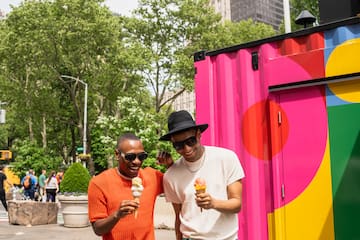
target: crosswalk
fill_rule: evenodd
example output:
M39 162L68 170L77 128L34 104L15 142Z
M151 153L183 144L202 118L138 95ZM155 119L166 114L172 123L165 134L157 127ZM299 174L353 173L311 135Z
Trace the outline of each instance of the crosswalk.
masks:
M0 222L8 222L8 217L7 212L3 209L1 209L0 212Z

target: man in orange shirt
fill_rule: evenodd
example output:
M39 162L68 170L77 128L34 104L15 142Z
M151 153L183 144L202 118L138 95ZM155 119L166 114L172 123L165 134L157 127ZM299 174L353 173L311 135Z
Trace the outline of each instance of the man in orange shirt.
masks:
M119 164L117 168L109 169L91 179L88 190L89 218L95 234L102 236L104 240L109 240L126 239L130 240L141 239L154 240L155 238L153 218L155 202L158 195L163 192L163 175L161 172L149 167L142 169L141 166L143 161L147 158L147 154L144 150L141 140L132 133L127 133L119 138L115 152ZM131 192L132 180L135 176L142 179L143 190L139 201L135 200ZM173 162L162 163L167 166L171 166ZM137 218L134 213L137 210Z

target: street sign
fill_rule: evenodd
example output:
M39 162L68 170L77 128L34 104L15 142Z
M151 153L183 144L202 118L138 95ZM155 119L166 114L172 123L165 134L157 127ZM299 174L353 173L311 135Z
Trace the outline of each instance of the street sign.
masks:
M82 153L84 149L82 148L84 147L77 147L76 152L78 153Z
M9 150L0 150L0 160L8 160L12 159L12 152Z

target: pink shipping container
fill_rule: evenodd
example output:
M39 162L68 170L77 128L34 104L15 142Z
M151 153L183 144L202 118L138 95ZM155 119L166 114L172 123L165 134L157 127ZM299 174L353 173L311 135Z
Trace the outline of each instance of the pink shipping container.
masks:
M196 118L197 123L209 123L209 129L203 133L203 144L222 146L234 150L237 154L245 170L242 210L239 215L239 239L258 240L276 239L297 240L330 239L351 240L360 240L360 19L355 17L283 35L209 52L199 52L194 55L195 66Z

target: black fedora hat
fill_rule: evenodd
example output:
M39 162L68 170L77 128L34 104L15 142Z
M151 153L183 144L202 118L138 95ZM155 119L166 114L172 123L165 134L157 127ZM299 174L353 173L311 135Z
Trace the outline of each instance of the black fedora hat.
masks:
M188 112L184 110L182 110L175 112L171 113L168 119L168 128L169 132L166 134L160 137L160 140L167 141L171 140L171 135L192 128L196 128L200 129L201 132L205 131L208 127L208 124L202 124L196 125L196 124L189 112Z

